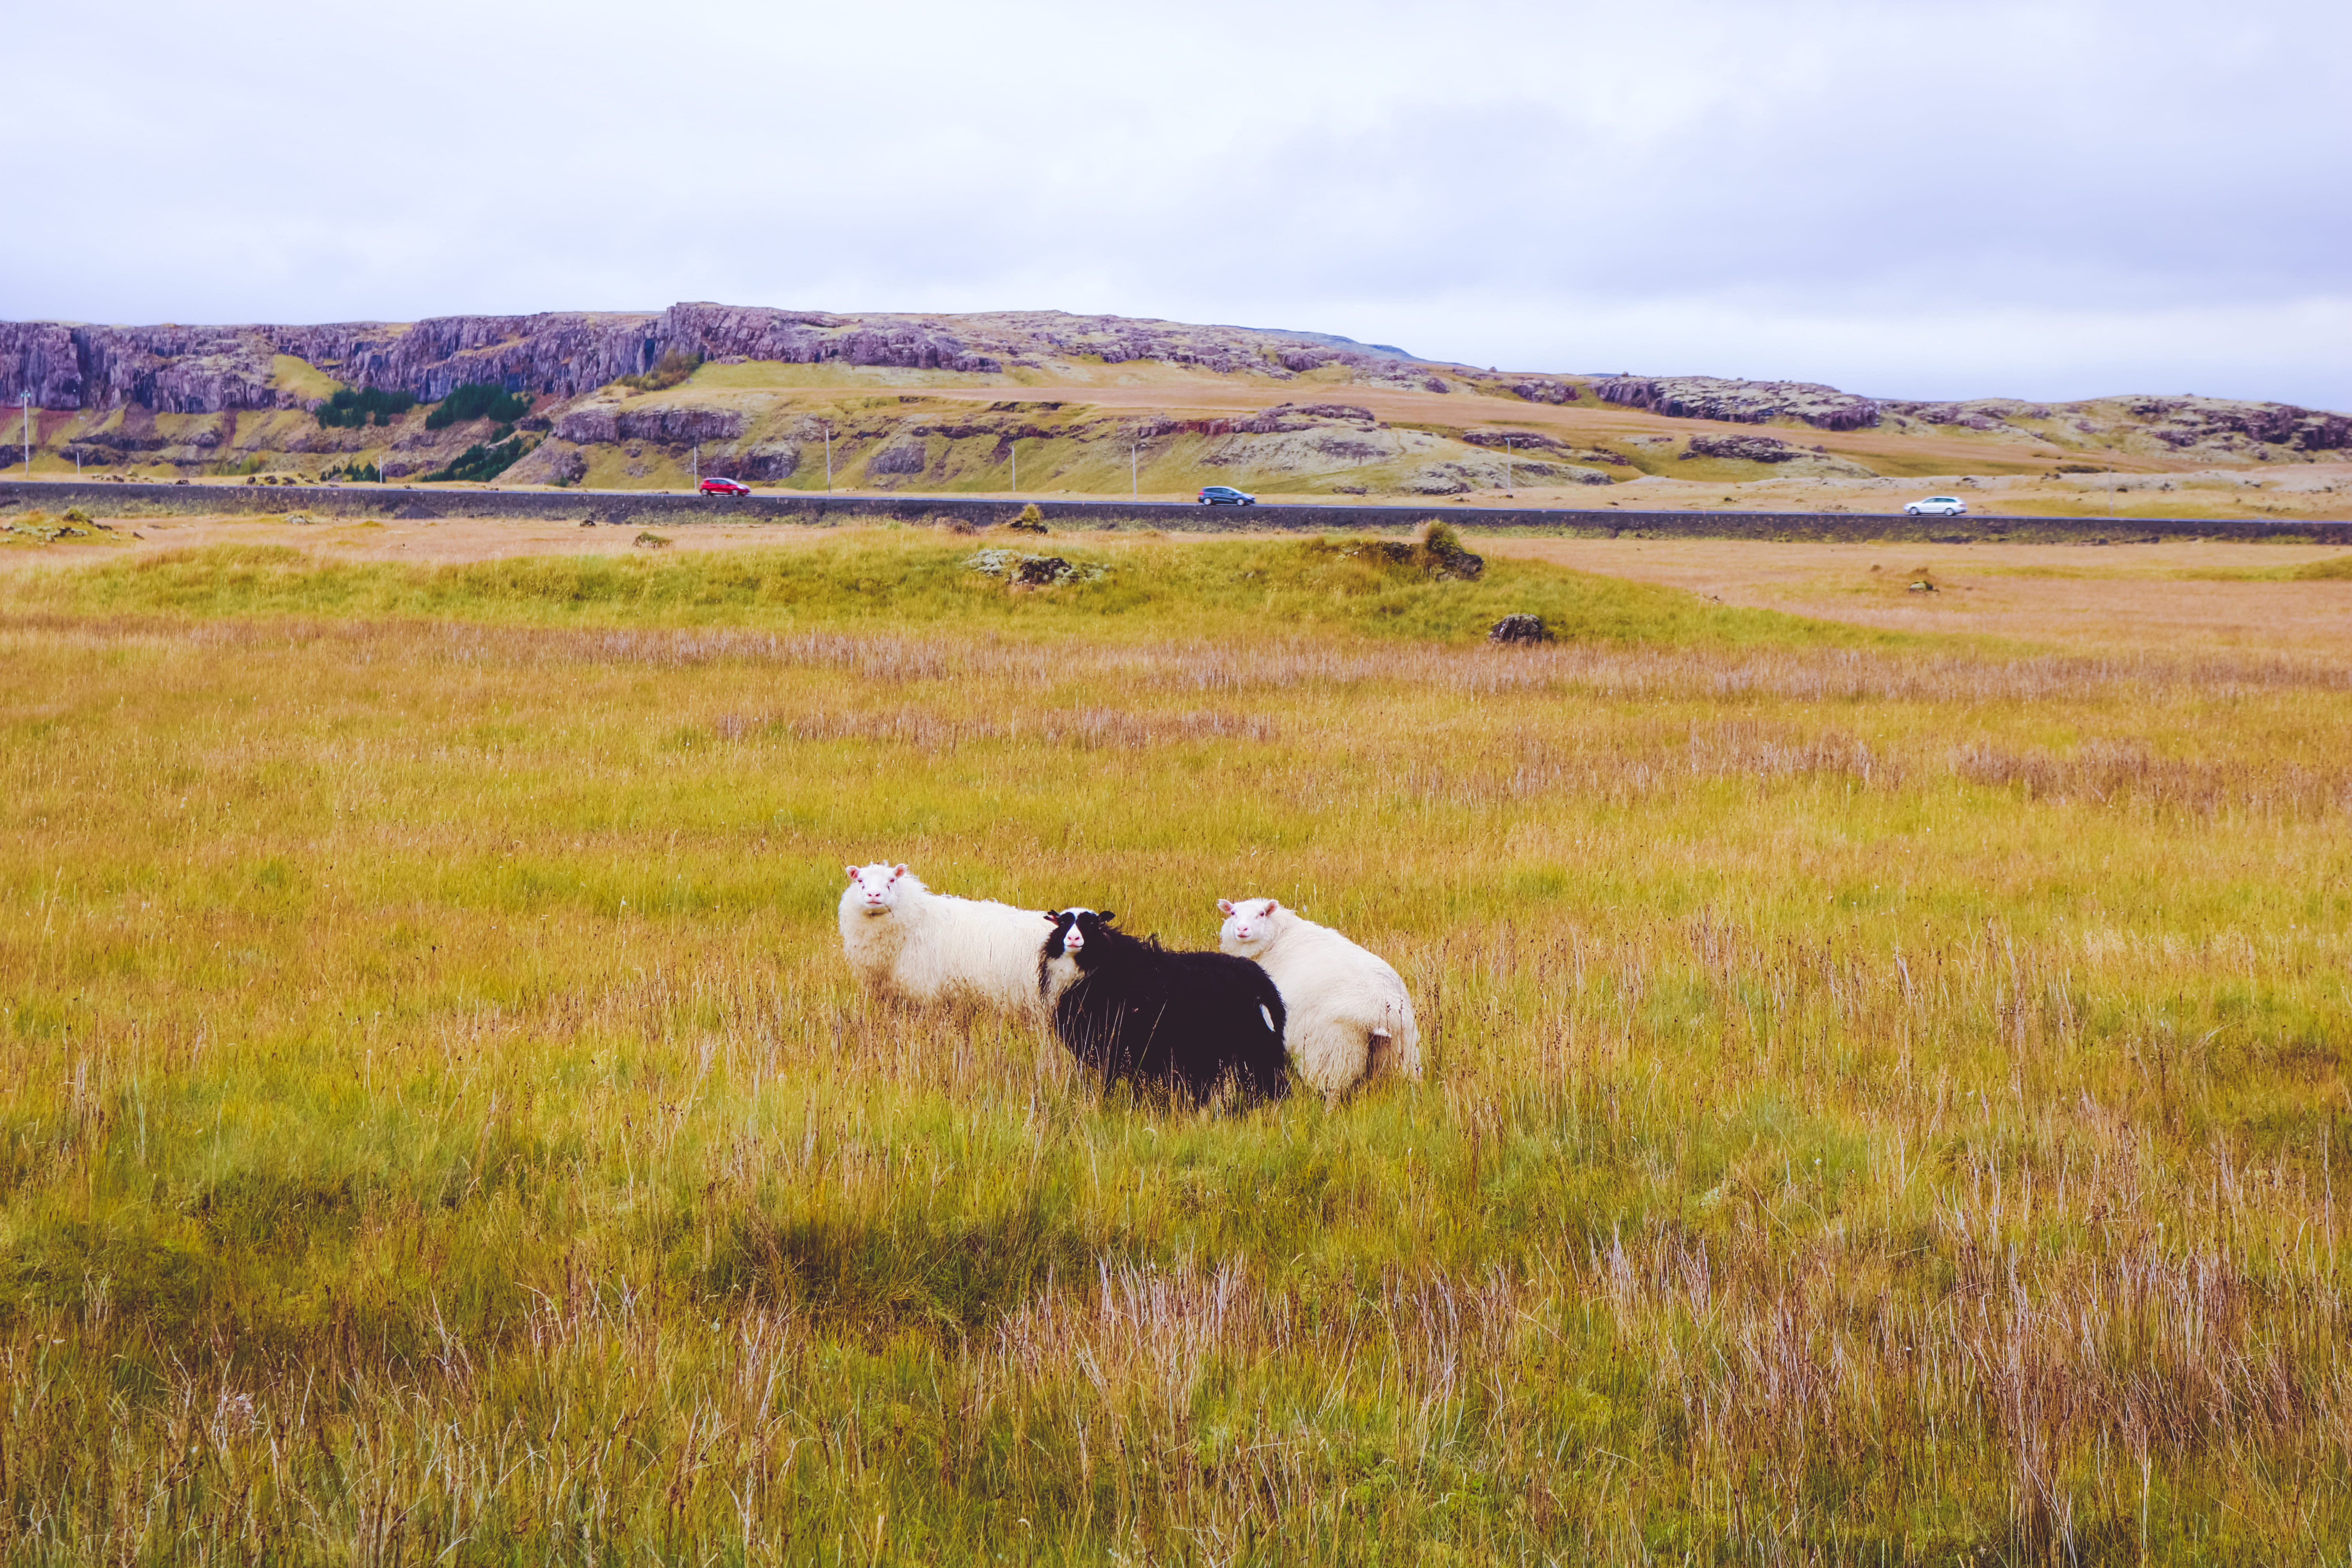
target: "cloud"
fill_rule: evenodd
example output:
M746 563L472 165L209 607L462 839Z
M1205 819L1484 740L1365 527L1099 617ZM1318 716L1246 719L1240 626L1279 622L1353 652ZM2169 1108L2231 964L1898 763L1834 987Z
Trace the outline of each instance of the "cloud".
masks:
M870 310L1051 307L1337 331L1477 363L1803 376L1879 392L2056 397L2134 387L2220 391L2352 406L2345 274L2352 25L2341 6L2289 3L2230 15L2171 3L1486 5L1203 5L1148 12L1059 5L679 5L408 4L394 26L375 13L268 4L193 8L131 0L109 11L105 70L30 72L25 119L51 130L50 187L0 245L8 313L109 320L320 320L567 308L656 308L677 298ZM54 6L30 20L31 58L85 58L89 23Z

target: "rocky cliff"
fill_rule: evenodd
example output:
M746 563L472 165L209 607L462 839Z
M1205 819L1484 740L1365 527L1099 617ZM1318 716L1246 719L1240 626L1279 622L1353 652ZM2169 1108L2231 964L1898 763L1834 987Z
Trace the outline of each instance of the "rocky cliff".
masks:
M527 316L457 316L403 323L363 322L313 326L102 326L52 322L0 323L0 396L12 403L29 391L39 407L67 410L138 405L161 413L202 413L307 406L318 395L288 385L279 356L289 356L350 386L406 392L429 402L468 382L566 398L650 369L673 352L711 360L844 364L992 374L1063 358L1113 363L1149 360L1221 372L1246 370L1284 379L1337 363L1417 384L1427 374L1396 354L1302 335L1056 312L1005 312L957 316L849 315L683 302L656 314L561 312Z
M1700 376L1644 378L1626 376L1597 380L1591 389L1601 401L1683 418L1750 424L1793 420L1820 429L1969 430L2065 448L2085 447L2178 453L2221 459L2264 458L2279 453L2336 453L2352 447L2352 416L2284 404L2191 396L2102 398L2051 405L2007 398L1937 402L1863 397L1819 384L1746 381Z
M1841 431L1876 426L1882 420L1878 402L1819 384L1787 382L1752 382L1702 376L1666 378L1611 377L1595 383L1593 392L1604 402L1649 410L1674 416L1738 423L1764 423L1776 418L1792 417L1818 428Z
M0 402L29 395L41 413L34 437L38 462L221 475L373 468L393 478L443 471L474 442L495 443L512 431L432 424L420 410L366 426L322 426L307 413L339 384L439 400L461 384L492 384L535 404L516 427L540 442L513 478L633 485L691 478L703 456L741 477L782 482L834 432L840 471L897 483L989 482L1020 442L1172 442L1213 477L1429 494L1505 482L1593 482L1634 467L1696 475L1698 458L1759 474L1842 473L1883 460L1886 435L1933 437L1939 462L1978 447L1992 473L2074 456L2156 464L2278 462L2352 449L2352 416L2286 405L2195 397L2121 397L2049 405L2006 399L1931 402L1866 397L1819 384L1692 376L1536 375L1473 370L1323 334L1043 311L852 315L684 302L657 312L565 312L299 326L105 326L0 321ZM1294 402L1231 418L1137 413L1081 435L1058 403L1004 404L868 416L845 403L814 421L812 389L788 377L754 395L723 374L637 380L675 354L723 367L751 362L931 373L892 379L913 386L955 375L1034 381L1102 379L1099 366L1160 364L1172 406L1198 372L1249 375L1255 386L1311 377L1320 396L1379 399L1381 388L1450 395L1445 410L1391 428L1360 404ZM1596 423L1573 448L1532 428L1586 401L1677 419L1872 434L1842 458L1748 433L1629 434ZM1133 482L1129 460L1100 459L1098 483Z
M2092 435L2126 428L2176 452L2200 450L2220 454L2251 455L2266 447L2304 453L2336 452L2352 447L2352 416L2283 404L2186 396L2112 398L2054 405L2024 404L2017 400L1985 399L1948 403L1887 401L1883 405L1888 415L1925 425L1993 432L2020 429Z

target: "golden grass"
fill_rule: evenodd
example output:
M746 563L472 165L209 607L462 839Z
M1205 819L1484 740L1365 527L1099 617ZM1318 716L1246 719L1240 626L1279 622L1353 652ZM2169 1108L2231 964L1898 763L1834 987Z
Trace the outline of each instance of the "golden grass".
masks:
M367 574L212 555L171 566L174 608L126 567L13 577L5 601L0 1148L0 1552L16 1561L688 1562L2326 1561L2352 1527L2343 1200L2352 680L2298 650L1999 652L1949 641L1831 643L1801 622L1730 639L1703 605L1525 570L1520 586L1606 601L1631 634L1508 652L1377 625L1382 595L1410 588L1436 629L1462 584L1329 594L1320 623L1221 609L1214 549L1116 626L1037 604L982 615L929 579L927 542L846 541L847 596L709 612L649 595L557 616L513 573ZM1218 894L1275 893L1379 946L1413 985L1431 1047L1426 1084L1231 1116L1095 1098L1051 1046L985 1018L901 1014L853 990L831 927L842 861L906 858L940 888L1034 904L1114 901L1135 928L1208 942ZM614 563L650 582L696 557Z
M1691 591L1723 605L1764 607L1912 634L1965 634L2039 645L2121 650L2157 647L2263 649L2352 659L2352 591L2341 585L2343 552L2329 547L2186 541L2109 547L1990 544L1943 546L1909 542L1807 544L1688 540L1569 540L1498 534L1480 537L1475 547L1493 557L1543 562ZM1925 579L1938 584L1933 595L1910 593L1909 584Z
M273 390L290 392L299 396L322 399L332 395L343 384L334 377L297 356L282 354L273 355L270 385Z
M1066 536L1050 546L1086 572L1084 580L1045 593L1023 593L972 569L980 538L928 531L843 531L776 547L700 551L677 559L549 553L425 565L323 556L307 529L306 550L272 542L153 550L19 578L18 593L29 601L96 609L222 614L441 615L578 625L639 621L649 616L684 623L739 626L922 622L996 628L1030 637L1212 635L1238 625L1328 629L1354 637L1477 639L1504 614L1536 612L1569 636L1601 641L1868 644L1885 636L1700 603L1682 594L1534 564L1500 561L1474 583L1433 578L1423 562L1401 563L1368 541L1317 537L1180 542L1152 535ZM1001 530L988 538L995 547L1044 548L1034 536ZM647 530L635 542L667 542Z

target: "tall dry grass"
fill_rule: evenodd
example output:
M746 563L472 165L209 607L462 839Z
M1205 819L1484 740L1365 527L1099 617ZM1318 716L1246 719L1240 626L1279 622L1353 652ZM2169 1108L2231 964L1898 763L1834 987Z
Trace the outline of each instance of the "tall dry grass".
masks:
M583 626L87 608L62 593L7 616L0 931L7 1048L0 1054L0 1531L11 1560L473 1562L2331 1561L2352 1528L2344 1221L2347 807L2342 671L2262 655L2074 658L1949 647L1622 641L1517 653L1311 631L1016 637L982 626ZM1380 946L1412 984L1431 1042L1427 1084L1231 1116L1092 1096L1054 1047L985 1018L904 1014L852 990L830 931L840 863L887 853L945 888L1033 904L1113 902L1134 927L1206 943L1218 894L1276 893Z

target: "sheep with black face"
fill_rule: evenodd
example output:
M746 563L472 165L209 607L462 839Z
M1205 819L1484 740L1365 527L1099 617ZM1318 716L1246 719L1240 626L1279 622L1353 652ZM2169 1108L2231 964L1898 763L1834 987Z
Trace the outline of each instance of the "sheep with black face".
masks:
M1051 1003L1055 1033L1086 1068L1106 1082L1180 1088L1196 1100L1209 1100L1226 1085L1244 1101L1283 1098L1289 1088L1283 1038L1286 1013L1280 993L1263 969L1252 961L1213 952L1169 952L1153 938L1139 939L1115 929L1113 912L1073 909L1055 911L1038 970L1039 995Z

